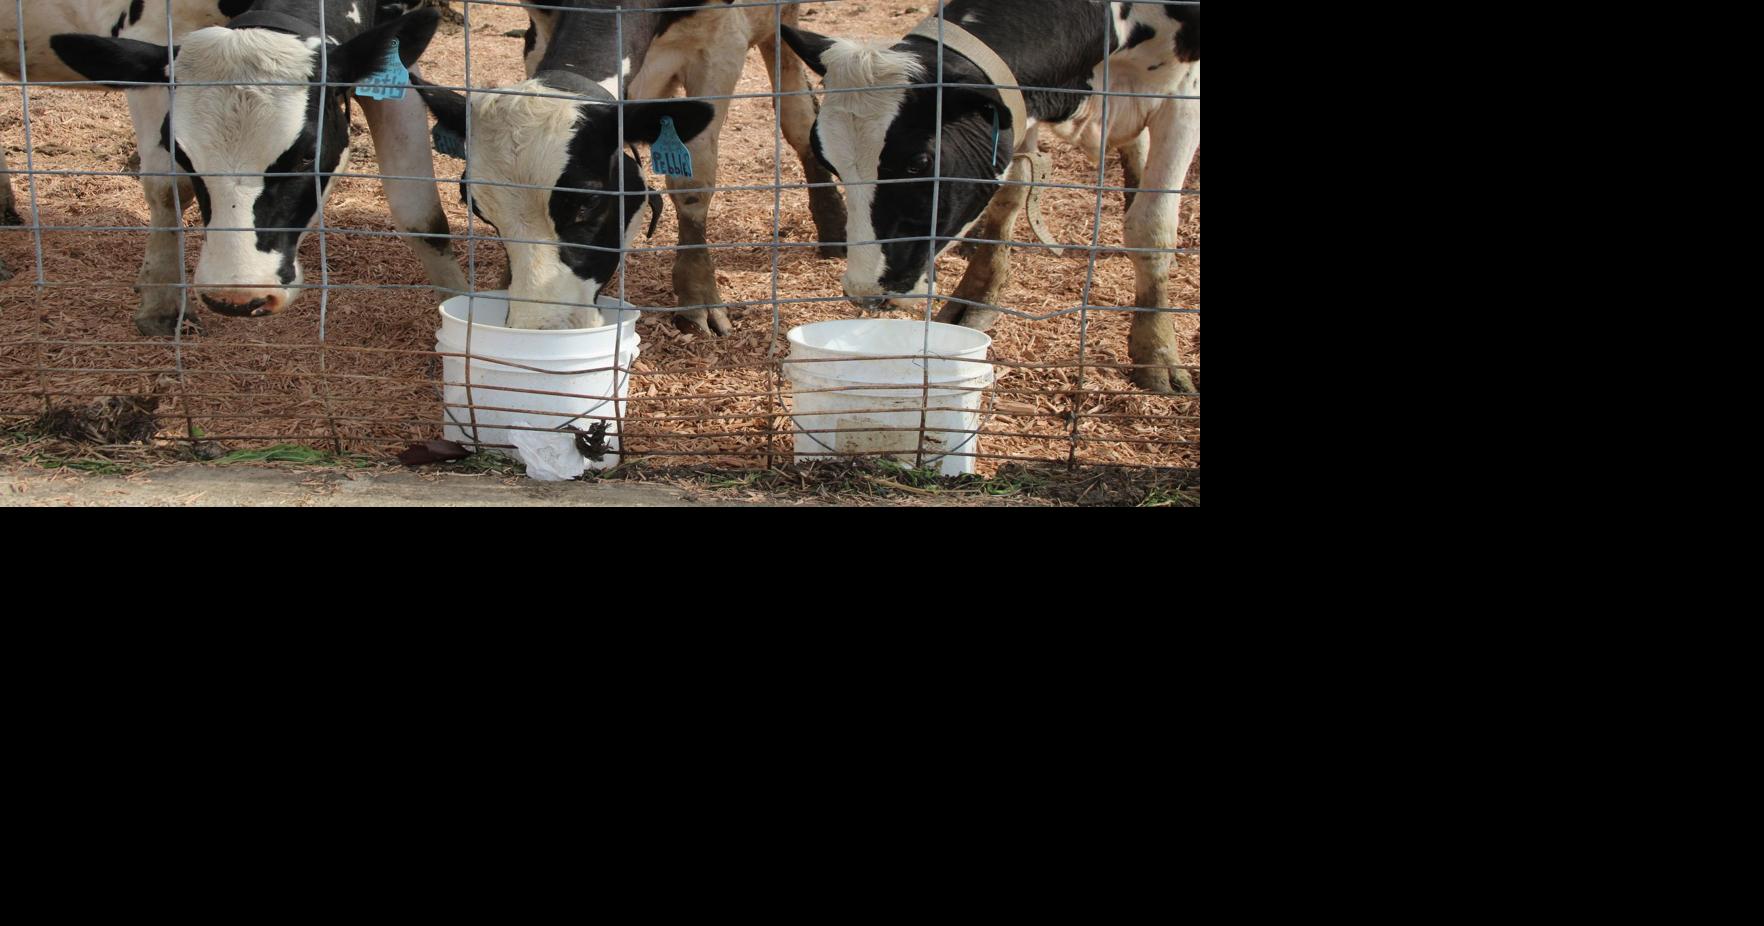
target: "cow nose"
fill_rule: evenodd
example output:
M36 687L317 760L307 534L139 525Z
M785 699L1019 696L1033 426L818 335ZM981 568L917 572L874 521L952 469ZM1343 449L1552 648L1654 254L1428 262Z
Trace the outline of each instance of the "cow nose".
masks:
M276 313L282 308L281 299L275 295L257 296L246 294L221 292L213 294L203 293L200 298L208 308L220 314L235 317L262 317Z
M848 300L851 304L864 311L878 311L884 308L889 299L885 296L856 296L848 295Z

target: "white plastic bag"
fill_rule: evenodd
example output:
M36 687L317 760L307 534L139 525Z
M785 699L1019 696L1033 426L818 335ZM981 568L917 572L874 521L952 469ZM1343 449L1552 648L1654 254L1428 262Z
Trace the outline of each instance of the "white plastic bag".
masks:
M577 449L576 436L569 432L517 430L511 428L508 433L519 457L526 466L528 477L538 481L552 482L573 480L582 476L587 468L587 461ZM526 421L517 421L512 424L520 428L531 427Z

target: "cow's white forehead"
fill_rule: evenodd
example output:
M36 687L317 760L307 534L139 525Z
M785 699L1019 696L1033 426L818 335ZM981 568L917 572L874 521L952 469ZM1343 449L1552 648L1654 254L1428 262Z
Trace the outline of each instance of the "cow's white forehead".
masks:
M473 179L549 185L558 180L568 162L569 145L585 104L535 79L506 87L507 93L478 93L472 95L471 170Z
M289 34L266 29L232 29L224 27L212 27L192 32L183 39L177 59L180 81L302 82L311 80L319 46L317 40L305 40Z
M825 86L837 88L856 88L915 82L924 74L924 65L915 55L894 48L891 40L859 40L837 39L823 54L822 63L827 69ZM826 105L835 105L836 101L830 99Z
M819 129L824 153L848 180L875 180L888 128L899 113L908 92L901 86L919 81L925 69L914 55L892 49L888 42L839 40L822 55L827 71L824 84L829 91L856 91L827 93L821 112Z
M471 96L470 193L481 211L508 237L550 240L556 238L549 212L552 190L510 187L497 184L515 184L547 188L559 182L569 162L569 146L584 104L534 79L505 88L514 93L481 93Z
M171 105L179 144L189 152L201 172L263 171L294 144L307 124L309 89L301 84L311 81L319 44L288 34L261 29L236 30L218 27L195 31L187 36L177 59L179 83L218 83L222 86L180 86ZM293 86L253 86L265 83Z

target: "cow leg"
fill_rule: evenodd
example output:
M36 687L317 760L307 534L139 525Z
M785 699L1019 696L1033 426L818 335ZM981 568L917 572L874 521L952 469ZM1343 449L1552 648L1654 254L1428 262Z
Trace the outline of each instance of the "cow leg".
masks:
M966 270L953 295L956 299L997 306L999 295L1009 280L1011 264L1011 245L981 243L975 245ZM1000 186L970 237L1010 243L1015 226L1029 199L1029 186ZM1000 314L997 310L948 300L937 317L937 321L960 325L983 331L990 329ZM1034 159L1028 156L1016 156L1005 178L1010 184L1028 184L1034 177Z
M184 213L194 195L190 181L169 175L176 171L172 153L163 145L162 132L169 106L167 92L156 88L126 92L136 135L141 174L139 178L148 207L150 231L136 289L142 301L133 318L138 331L148 336L172 336L178 333L180 309L187 305L188 292L183 288L183 249L179 246ZM201 333L202 328L192 308L183 310L186 332Z
M4 150L0 147L0 225L12 226L24 224L16 210L10 170L6 160Z
M694 163L692 178L666 178L679 220L679 244L683 247L707 244L706 227L718 171L718 139L728 111L728 99L715 100L715 116L707 128L688 145ZM711 306L674 314L674 323L683 330L724 336L732 330L716 281L715 263L711 251L704 248L676 251L672 280L679 306ZM733 51L727 46L704 48L700 57L686 64L682 79L687 97L728 96L734 92L745 57L745 46Z
M423 264L434 287L447 297L471 291L455 255L450 228L433 179L433 164L426 108L418 94L408 91L402 99L378 101L359 99L368 121L381 171L383 175L424 178L416 180L382 180L396 228L406 233L441 237L409 237L404 240Z
M1142 188L1149 150L1149 135L1143 132L1132 141L1118 149L1124 176L1124 186L1129 189L1124 194L1124 208L1131 212L1135 199L1135 194L1132 190Z
M717 172L715 133L721 130L727 103L718 102L716 116L702 138L711 137L711 142L696 141L688 147L692 151L694 175L690 178L667 177L667 181L679 221L679 244L683 250L676 251L673 272L673 284L678 304L682 306L709 306L675 313L673 322L682 330L724 336L732 330L717 283L714 259L710 249L687 247L707 244L706 228Z
M6 162L4 149L0 146L0 226L21 225L22 221L16 211L9 167ZM0 261L0 282L12 278L12 271L5 265L4 261Z
M1161 107L1151 120L1152 153L1143 179L1146 189L1181 189L1200 143L1200 116L1198 100L1173 100ZM1133 380L1140 388L1156 393L1195 392L1189 372L1181 369L1173 317L1167 312L1135 311L1128 348L1133 363L1144 366L1131 371ZM1145 192L1138 194L1125 222L1125 243L1129 248L1174 248L1178 236L1181 194ZM1132 255L1136 273L1136 306L1150 310L1170 307L1169 275L1173 255L1166 253L1136 253Z
M782 48L782 59L778 57L779 47L773 38L766 38L758 45L776 93L775 108L783 136L800 160L809 189L810 210L817 229L820 256L830 258L845 257L846 219L845 204L832 176L813 154L812 132L817 110L814 97L809 92L802 63L788 47ZM787 24L794 25L797 8L791 7L785 14ZM781 66L782 74L773 71L774 63Z

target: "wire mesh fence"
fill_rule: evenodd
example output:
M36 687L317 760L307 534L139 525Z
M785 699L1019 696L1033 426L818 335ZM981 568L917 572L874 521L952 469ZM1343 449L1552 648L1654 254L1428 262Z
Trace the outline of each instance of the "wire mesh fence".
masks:
M649 458L739 467L868 455L984 472L1004 461L1199 469L1200 397L1180 392L1199 380L1198 4L887 0L528 4L455 0L430 39L404 30L391 58L424 44L405 77L361 69L356 40L411 16L416 3L73 0L62 5L0 0L0 70L16 107L0 108L16 215L0 236L0 421L14 426L73 408L130 403L153 421L131 440L247 447L286 442L377 453L440 436L508 452L524 433L568 442L599 465ZM276 38L216 70L217 30L248 5L246 27L293 40L311 59L278 63ZM689 176L662 177L655 169L695 117L682 108L654 137L645 100L706 103L710 121L682 145L695 161ZM997 70L1040 75L1054 46L1094 48L1081 80L1000 82ZM65 33L111 39L101 74L73 72ZM979 68L953 36L972 27L1003 64ZM917 124L929 133L922 167L898 150ZM815 327L852 320L913 325L914 339L878 335L887 325ZM919 67L891 70L888 49L917 48ZM581 81L534 76L576 57ZM448 94L462 99L463 132L446 131ZM126 57L158 49L152 67L125 75ZM516 313L550 317L510 335ZM1009 90L1023 92L1027 124L1010 109ZM609 54L619 75L586 73ZM812 62L820 35L843 39ZM1054 9L1066 24L1020 20Z

